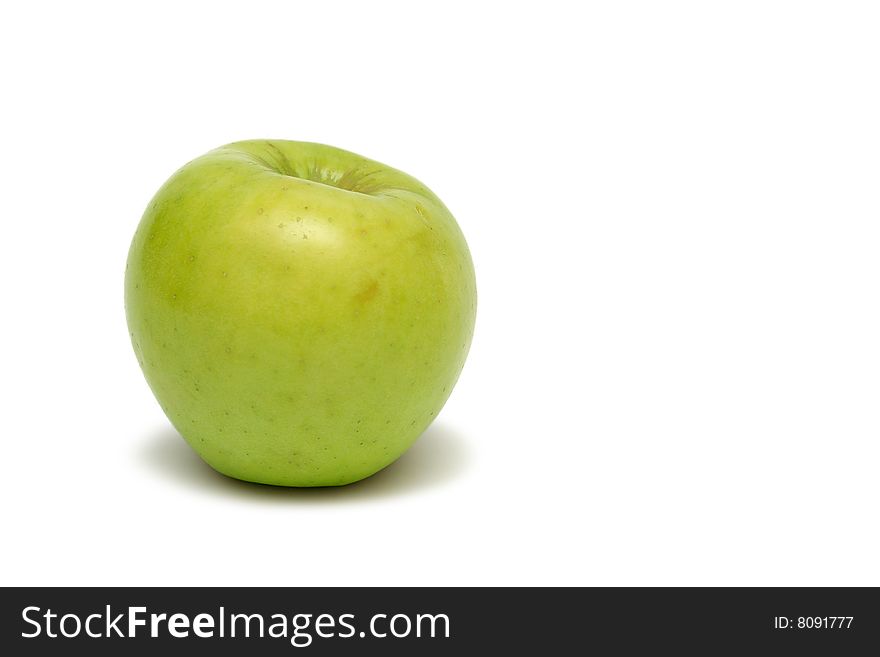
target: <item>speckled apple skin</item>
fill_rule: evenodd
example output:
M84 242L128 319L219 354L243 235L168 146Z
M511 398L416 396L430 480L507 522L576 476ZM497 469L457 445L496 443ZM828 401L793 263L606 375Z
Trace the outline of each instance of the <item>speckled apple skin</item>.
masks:
M475 275L470 253L458 225L443 203L420 182L401 172L355 154L319 144L276 140L255 140L231 144L209 152L177 170L150 202L131 243L125 278L125 304L132 345L150 388L173 425L206 462L224 475L248 481L285 486L341 486L367 477L398 459L437 416L459 377L472 339L476 309Z

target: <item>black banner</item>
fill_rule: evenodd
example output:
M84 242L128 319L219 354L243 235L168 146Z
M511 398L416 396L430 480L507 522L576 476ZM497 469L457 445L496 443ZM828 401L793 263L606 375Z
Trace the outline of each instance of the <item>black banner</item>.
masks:
M216 654L221 655L339 655L354 654L413 655L450 655L458 651L489 650L491 654L584 654L596 650L633 654L652 647L650 654L714 654L719 651L742 650L744 654L867 654L880 648L880 599L877 588L808 588L697 588L651 589L516 588L484 589L440 588L8 588L2 590L2 653L8 655L67 654L72 650L98 656L160 651L164 655Z

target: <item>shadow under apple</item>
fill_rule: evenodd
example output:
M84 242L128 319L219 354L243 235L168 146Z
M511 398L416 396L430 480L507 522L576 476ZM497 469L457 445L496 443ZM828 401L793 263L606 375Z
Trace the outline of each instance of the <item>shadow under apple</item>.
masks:
M281 502L339 502L408 494L447 483L462 473L467 466L468 454L465 441L458 432L439 422L434 422L402 457L379 472L361 481L341 487L291 488L258 484L232 479L213 470L192 450L173 427L167 426L151 435L138 454L139 461L148 468L160 474L167 480L178 485L243 498L251 498Z

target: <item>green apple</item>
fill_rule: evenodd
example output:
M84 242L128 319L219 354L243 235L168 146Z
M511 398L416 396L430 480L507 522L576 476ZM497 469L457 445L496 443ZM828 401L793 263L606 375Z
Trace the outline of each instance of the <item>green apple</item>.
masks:
M399 458L436 417L457 381L470 346L475 319L476 291L473 265L465 239L449 210L426 186L405 173L353 153L320 144L275 140L252 140L225 145L188 163L169 179L150 202L131 243L125 278L126 312L133 348L149 385L169 419L194 450L218 472L243 480L285 486L341 486L368 477Z

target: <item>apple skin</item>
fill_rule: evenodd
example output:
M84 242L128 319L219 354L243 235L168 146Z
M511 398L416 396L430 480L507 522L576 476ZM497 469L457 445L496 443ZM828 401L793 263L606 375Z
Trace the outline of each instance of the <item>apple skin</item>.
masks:
M240 480L286 486L342 486L373 474L399 458L438 415L459 377L472 339L476 308L476 283L470 252L456 221L440 200L420 182L400 171L349 152L319 144L278 140L251 140L220 147L184 165L163 186L148 205L131 244L125 275L126 314L133 347L146 379L166 415L192 448L215 470Z

